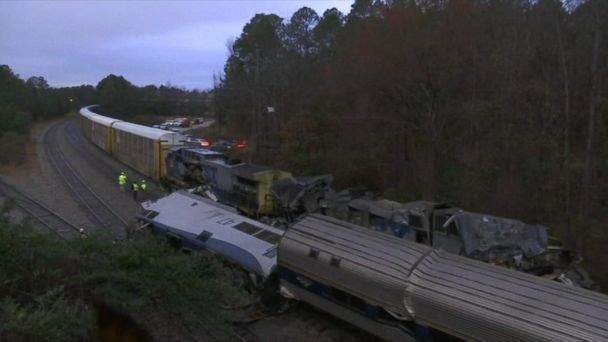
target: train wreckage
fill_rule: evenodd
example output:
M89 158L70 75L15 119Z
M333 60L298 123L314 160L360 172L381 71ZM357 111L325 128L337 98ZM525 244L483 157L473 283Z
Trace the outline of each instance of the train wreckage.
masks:
M337 192L331 186L334 178L330 175L303 177L292 177L290 173L276 170L267 167L231 161L219 153L195 147L182 146L172 148L166 157L167 175L182 186L197 186L197 193L235 208L240 212L267 224L285 228L298 217L305 214L318 213L343 220L400 238L424 244L455 254L562 282L569 285L591 289L598 288L580 264L583 259L572 251L565 249L558 240L549 236L548 227L529 224L517 220L466 211L446 204L421 201L402 203L380 198L371 192L354 188Z

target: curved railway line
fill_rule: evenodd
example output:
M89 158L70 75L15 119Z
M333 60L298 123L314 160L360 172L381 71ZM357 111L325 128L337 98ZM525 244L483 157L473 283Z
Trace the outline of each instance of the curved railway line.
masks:
M18 207L37 220L51 232L63 239L66 240L75 238L79 236L79 229L73 224L44 205L30 197L13 186L0 179L0 196L14 200L17 207Z
M128 222L112 209L87 183L67 159L60 147L57 139L57 135L60 123L52 125L43 136L45 154L50 163L73 195L84 208L94 222L107 229L111 232L114 238L121 240L127 237Z
M108 163L102 161L96 156L92 155L93 151L89 148L93 146L88 146L88 142L83 138L79 132L79 128L76 122L72 121L68 121L62 128L63 136L67 142L86 162L95 167L96 170L104 176L113 179L119 175L122 170L116 168Z

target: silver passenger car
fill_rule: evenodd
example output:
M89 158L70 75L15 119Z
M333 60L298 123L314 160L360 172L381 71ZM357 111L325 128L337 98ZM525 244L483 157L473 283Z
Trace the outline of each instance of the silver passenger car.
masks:
M277 245L284 231L239 215L234 209L182 190L155 201L144 202L142 206L146 210L137 216L140 223L149 224L156 235L164 237L176 247L188 250L195 250L206 249L241 267L257 276L259 280L264 280L275 271Z
M399 239L326 216L310 215L293 225L285 234L279 247L279 273L283 292L333 314L387 340L401 340L413 338L431 339L448 335L470 340L539 340L562 341L577 340L608 341L608 297L585 289L569 287L559 283L462 257L408 241Z

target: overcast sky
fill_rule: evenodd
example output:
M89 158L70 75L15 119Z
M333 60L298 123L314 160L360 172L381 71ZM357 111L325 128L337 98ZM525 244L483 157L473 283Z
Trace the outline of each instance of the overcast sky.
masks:
M213 87L213 75L221 72L228 53L227 42L239 36L244 25L257 13L274 13L288 20L295 11L304 6L311 7L321 16L326 9L336 7L345 14L349 13L352 0L296 0L254 1L250 0L232 1L68 1L12 1L0 0L0 64L8 64L13 71L25 79L31 76L42 76L53 86L70 86L84 84L96 85L100 80L111 73L123 76L136 85L159 84L167 83L188 88L206 89Z

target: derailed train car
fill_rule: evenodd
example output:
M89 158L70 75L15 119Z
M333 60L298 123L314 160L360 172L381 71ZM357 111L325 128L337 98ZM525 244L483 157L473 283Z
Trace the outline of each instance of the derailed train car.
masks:
M347 201L343 201L340 208L333 208L330 215L378 231L409 240L421 243L453 253L486 262L503 266L575 286L597 290L597 285L580 265L581 258L575 253L563 247L559 241L549 236L547 226L528 224L517 220L470 212L445 204L422 201L403 203L375 199L358 198Z
M250 274L255 284L261 285L275 272L277 245L282 235L283 231L238 214L235 209L185 191L181 190L159 200L142 203L145 210L136 217L142 226L149 226L154 234L165 239L176 248L189 251L200 250L208 250L239 266Z
M155 234L165 238L176 247L187 250L207 249L249 272L259 285L272 286L279 280L279 287L274 289L286 297L306 302L383 339L394 341L414 340L441 341L451 338L471 340L536 340L558 341L581 340L599 341L608 339L608 296L578 288L570 287L544 279L480 262L377 232L338 219L316 214L305 216L284 231L276 229L238 214L231 208L183 191L179 191L163 199L144 203L145 210L137 217L143 226L149 226Z
M307 216L290 227L280 241L278 257L278 269L283 293L317 307L387 340L445 340L447 335L468 340L488 340L565 341L578 340L603 341L608 339L608 296L582 289L571 287L527 274L491 265L408 241L395 238L337 219L315 214Z
M273 169L269 167L250 164L240 162L236 163L231 163L220 153L197 147L187 146L172 148L167 155L165 164L168 166L168 177L179 183L192 180L194 184L207 186L221 202L231 205L251 217L259 217L265 215L272 215L278 213L276 202L271 193L271 188L275 183L291 177L291 173Z
M181 134L126 122L97 114L91 111L94 106L89 106L80 109L82 130L84 135L97 146L115 158L156 181L160 181L166 174L165 159L171 146L183 145L185 137Z

